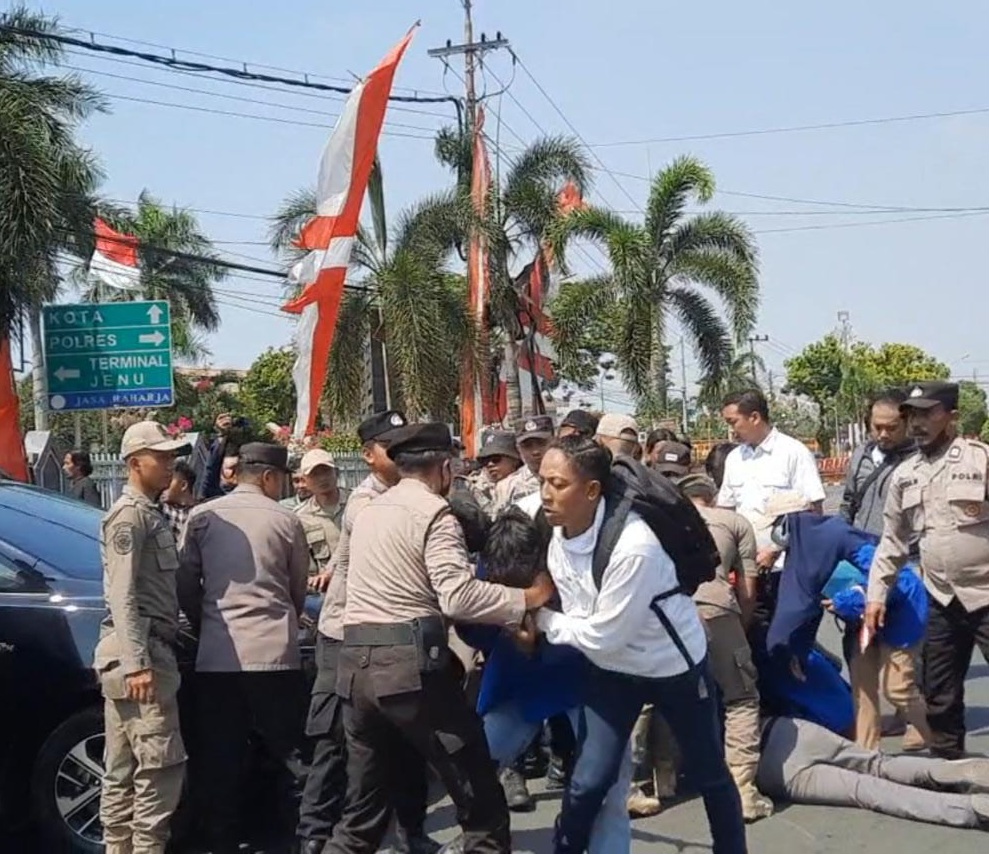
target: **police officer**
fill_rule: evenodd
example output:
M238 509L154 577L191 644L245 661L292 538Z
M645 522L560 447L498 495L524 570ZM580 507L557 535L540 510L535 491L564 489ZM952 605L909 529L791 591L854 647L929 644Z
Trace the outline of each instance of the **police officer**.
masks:
M209 799L209 828L215 854L238 851L238 797L249 737L256 738L276 765L275 780L277 791L275 826L288 837L294 836L293 796L301 735L303 688L298 640L299 618L305 603L310 555L304 527L298 516L279 504L287 473L287 449L272 444L250 443L240 448L236 487L230 494L197 506L190 514L182 547L178 589L182 607L200 636L196 666L199 736L202 752L202 796Z
M989 502L986 495L989 470L989 445L958 436L959 385L946 382L923 382L912 389L903 405L921 452L900 464L892 474L885 507L883 534L870 573L865 623L873 633L883 625L887 592L909 555L912 539L919 537L920 565L931 604L924 651L924 687L932 736L931 752L949 759L965 754L964 684L975 644L989 661Z
M293 508L305 526L312 559L310 570L310 583L316 590L324 591L329 580L328 569L331 557L339 542L346 498L338 486L338 470L332 455L323 449L317 448L304 453L299 469L309 496Z
M100 809L107 854L163 854L169 838L169 823L182 791L186 754L179 727L177 696L180 679L173 646L178 627L178 603L176 591L177 550L170 526L158 508L157 499L170 483L176 456L189 452L188 442L170 437L159 423L145 420L129 427L122 438L121 453L129 474L123 493L104 517L101 527L101 553L104 570L104 592L108 613L103 622L94 662L105 700L105 762Z
M443 496L450 490L452 442L447 426L433 423L406 426L390 434L388 454L395 462L401 481L365 507L355 519L349 545L350 558L337 690L343 701L348 754L348 787L345 809L325 850L326 854L369 854L376 851L389 825L392 792L402 785L405 772L394 745L409 743L436 769L456 805L467 854L510 851L509 814L479 719L468 705L450 663L446 619L518 626L527 610L550 598L553 588L545 574L528 590L513 589L474 579L462 531Z
M481 467L470 479L471 493L479 505L488 515L492 515L497 484L517 472L521 466L521 458L513 432L501 430L489 430L482 436L480 448L477 453L477 460Z
M496 486L492 512L498 513L520 500L540 490L540 483L538 475L542 458L554 435L554 426L552 418L546 415L534 415L519 421L516 430L516 444L524 465Z
M302 798L298 831L304 854L319 854L342 812L346 783L346 743L339 697L336 693L337 667L344 634L343 615L350 558L349 545L354 520L359 512L399 480L394 463L387 454L389 432L407 424L402 412L390 410L370 417L357 426L364 460L372 473L350 494L342 521L340 538L331 560L329 585L320 614L317 638L317 677L314 684L306 725L306 734L314 739L313 755ZM419 754L402 744L405 751L403 784L392 793L398 824L398 850L404 854L430 854L440 847L423 832L428 796L425 764Z

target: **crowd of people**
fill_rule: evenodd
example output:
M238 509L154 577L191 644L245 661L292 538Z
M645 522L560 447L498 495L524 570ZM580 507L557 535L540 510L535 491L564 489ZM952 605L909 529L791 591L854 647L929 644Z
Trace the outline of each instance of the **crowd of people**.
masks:
M703 798L715 854L746 853L746 824L772 816L775 800L850 806L958 827L989 828L989 761L965 756L964 682L974 645L989 655L989 447L957 435L958 386L923 383L878 397L871 407L872 438L852 459L839 515L823 515L825 492L811 450L773 425L766 397L751 390L726 398L722 413L734 439L697 460L688 438L657 429L644 437L630 415L571 412L557 425L545 414L484 433L475 460L466 460L446 425L408 422L400 411L376 413L357 428L369 476L349 493L339 487L334 458L317 448L293 462L282 445L229 442L235 422L223 415L204 478L176 460L189 449L153 421L132 425L122 438L129 483L102 523L107 615L94 663L105 695L107 750L101 813L108 854L165 852L171 816L183 795L206 805L209 852L238 851L242 772L249 744L264 749L276 779L276 816L285 850L353 854L376 852L395 821L394 850L422 854L442 849L424 830L432 776L452 799L462 833L442 851L511 852L510 811L535 808L525 779L542 773L563 798L553 834L555 854L629 852L632 818L660 813L664 800L688 790ZM195 775L188 775L177 700L179 673L173 648L181 613L198 635ZM297 637L308 593L320 593L315 680L305 695ZM818 626L829 610L842 620L851 685L842 677L842 661L815 643ZM880 690L905 724L904 755L881 754ZM311 758L300 786L300 747L307 741Z

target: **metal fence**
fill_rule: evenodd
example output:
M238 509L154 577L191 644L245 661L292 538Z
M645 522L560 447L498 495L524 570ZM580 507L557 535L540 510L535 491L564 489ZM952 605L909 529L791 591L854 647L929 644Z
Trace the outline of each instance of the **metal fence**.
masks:
M49 432L32 431L24 438L35 482L39 486L59 492L67 492L68 486L62 467L65 453L70 449L62 446ZM92 478L99 491L104 509L108 509L119 497L127 476L125 463L118 455L105 453L90 453L93 467ZM354 489L367 475L369 470L361 454L352 452L333 454L339 471L339 485L346 489ZM188 460L198 479L204 477L209 451L209 443L203 435L195 434L186 434L193 448Z

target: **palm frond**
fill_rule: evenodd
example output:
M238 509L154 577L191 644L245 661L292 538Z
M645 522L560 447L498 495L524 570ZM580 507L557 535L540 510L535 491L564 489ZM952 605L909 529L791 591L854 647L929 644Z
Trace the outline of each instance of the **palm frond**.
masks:
M679 223L669 236L665 253L674 264L679 257L692 252L720 252L750 266L754 272L758 270L758 250L753 233L743 221L732 215L717 210L694 215L689 219Z
M473 160L473 152L472 139L470 133L463 133L459 128L448 126L440 129L437 133L434 145L434 153L438 161L449 169L457 178L458 184L469 186L472 172Z
M271 219L269 227L269 243L273 251L291 256L293 252L293 241L297 238L302 227L316 215L316 193L314 188L304 188L294 192L286 198Z
M362 411L362 395L364 376L365 350L376 313L372 299L366 293L346 291L342 300L329 361L327 382L323 397L333 418L345 421Z
M692 345L702 371L703 381L718 383L730 368L733 358L731 335L715 309L705 297L688 288L670 287L665 293L670 308L675 314Z
M652 371L655 361L655 340L662 340L662 329L658 324L661 317L649 302L639 299L623 299L620 304L619 331L614 350L625 383L630 392L640 401L651 400L656 382Z
M742 342L753 329L756 321L760 299L758 280L753 266L729 254L717 250L709 252L693 251L679 257L672 266L673 274L671 280L674 284L685 286L696 284L708 287L718 295L729 319L735 341Z
M700 203L706 203L713 197L715 186L713 173L699 160L687 154L675 159L655 177L648 197L645 225L647 231L658 251L664 245L670 232L683 215L689 201L694 200Z
M556 355L557 374L583 388L590 388L597 374L596 357L611 347L620 330L618 307L611 276L601 276L595 278L563 283L547 308L552 322L552 338Z
M388 234L385 203L384 198L383 175L380 160L376 153L369 178L367 192L367 197L371 215L373 236L378 258L382 259L386 256L388 248Z

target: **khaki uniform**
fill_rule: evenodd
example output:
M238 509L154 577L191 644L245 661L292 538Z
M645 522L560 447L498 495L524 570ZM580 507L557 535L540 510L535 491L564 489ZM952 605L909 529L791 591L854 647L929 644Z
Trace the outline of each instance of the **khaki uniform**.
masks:
M490 513L494 516L521 499L540 491L540 483L538 475L533 473L527 466L524 465L511 475L496 484Z
M908 558L912 541L919 540L921 574L930 597L931 608L924 651L924 689L933 751L950 757L964 751L964 682L976 642L989 660L989 502L986 495L989 472L989 445L958 437L932 457L922 452L902 463L892 474L884 512L884 530L869 576L868 601L883 604L898 572Z
M303 523L296 514L264 495L257 485L242 483L227 495L196 507L189 517L180 557L179 594L183 609L200 634L196 666L198 743L201 753L196 780L210 819L207 831L212 851L236 851L240 816L238 810L245 760L252 742L260 746L271 761L266 770L271 777L274 794L267 803L270 826L282 832L294 832L297 820L294 791L298 769L304 695L299 646L299 617L304 608L311 556Z
M94 660L105 700L105 763L100 812L108 854L163 854L169 838L169 822L180 798L187 758L179 727L177 693L181 679L172 646L178 629L178 602L176 592L177 551L171 528L155 504L127 485L120 499L111 507L101 525L101 553L104 570L104 592L109 613L103 625ZM125 676L150 669L154 672L156 700L150 704L126 699Z
M323 508L314 496L292 508L302 521L305 527L307 540L311 554L310 575L315 575L327 569L340 540L342 523L346 504L346 498L342 490L338 503L330 508Z
M301 664L298 644L299 616L304 608L310 563L309 545L303 524L296 515L265 496L256 485L241 484L230 494L195 507L189 517L181 554L179 590L183 610L200 632L196 670L219 672L298 670Z
M477 580L472 573L462 531L446 501L415 479L405 479L369 504L356 516L350 540L343 645L340 655L337 693L343 698L348 757L348 790L346 807L325 850L329 854L362 854L376 851L387 830L392 810L392 792L405 783L404 748L412 747L435 768L454 801L465 836L465 851L510 852L509 814L479 719L467 705L460 685L450 666L443 618L517 626L525 613L525 592Z

